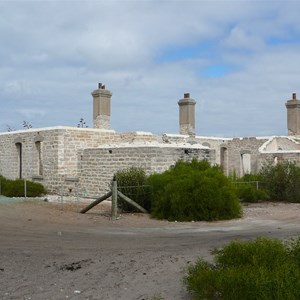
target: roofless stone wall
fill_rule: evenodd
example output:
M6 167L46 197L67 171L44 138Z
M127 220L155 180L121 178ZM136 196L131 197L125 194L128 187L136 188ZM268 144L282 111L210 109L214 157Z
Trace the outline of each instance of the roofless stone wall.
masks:
M74 193L80 186L80 190L85 189L88 194L100 193L106 190L113 175L116 171L132 166L144 167L147 173L161 172L167 169L179 159L189 160L195 157L199 159L208 159L211 163L215 163L215 155L213 150L197 145L188 143L185 139L179 136L175 142L166 141L160 136L156 136L146 132L117 133L111 130L65 127L48 128L25 130L0 134L0 174L10 179L25 178L42 183L50 193L60 193L62 186L65 193Z
M55 129L51 130L32 130L20 131L12 133L0 133L0 174L10 179L23 178L35 178L42 179L50 183L59 171L61 164L61 148L63 144L62 137L59 129Z
M228 174L234 173L238 176L242 176L246 173L256 173L260 170L261 166L261 155L259 149L269 138L258 138L252 137L250 138L235 138L231 140L227 141L228 142L222 146L227 149L228 157ZM248 154L249 160L250 165L248 170L243 170L243 156Z
M54 127L52 128L26 130L0 134L0 174L10 179L23 178L31 179L39 182L46 186L50 192L58 192L62 182L67 178L74 178L78 176L78 150L88 147L98 147L106 143L121 143L121 136L113 131L92 129L83 129L68 127Z
M275 164L284 162L285 161L293 162L300 166L300 151L296 152L294 152L288 153L289 152L265 153L261 154L259 158L259 162L261 167L265 164L267 163L271 163Z
M201 159L207 159L209 162L214 163L215 157L213 150L190 148L186 147L182 148L167 146L160 147L151 146L125 147L105 147L97 149L86 149L78 153L80 158L78 167L79 173L80 190L83 191L87 194L91 194L94 196L98 196L109 190L109 185L113 177L114 173L120 170L134 166L143 168L148 175L155 172L163 172L176 163L179 159L189 161L194 158Z
M212 164L220 164L226 175L233 173L240 176L246 173L256 173L261 169L262 165L270 161L276 163L286 160L300 162L300 145L297 140L286 137L239 138L227 139L208 137L169 134L155 135L145 132L117 133L111 130L65 127L48 128L25 130L0 134L0 174L11 179L24 178L35 180L45 185L50 193L60 193L62 186L65 193L74 194L75 191L83 192L87 195L94 196L105 192L109 188L109 184L115 172L133 166L144 168L148 174L155 172L163 172L179 160L206 159Z

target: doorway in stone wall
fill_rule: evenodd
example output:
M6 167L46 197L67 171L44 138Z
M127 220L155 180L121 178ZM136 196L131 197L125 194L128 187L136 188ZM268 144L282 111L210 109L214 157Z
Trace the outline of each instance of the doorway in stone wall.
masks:
M248 152L241 152L241 167L240 176L242 176L246 174L250 174L251 172L251 156L250 152L246 151Z

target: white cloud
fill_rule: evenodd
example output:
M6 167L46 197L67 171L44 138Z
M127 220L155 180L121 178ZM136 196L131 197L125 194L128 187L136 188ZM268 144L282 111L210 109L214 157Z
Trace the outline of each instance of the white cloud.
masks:
M35 126L76 125L81 116L92 126L92 100L90 92L97 87L97 82L104 82L113 93L112 104L112 127L120 131L137 130L178 133L178 111L177 102L185 92L190 92L197 101L197 133L204 135L241 135L280 134L286 133L284 101L299 87L300 59L298 52L300 38L298 13L300 6L297 1L120 1L9 1L0 3L0 130L5 130L6 123L18 128L25 117ZM221 77L209 78L204 76L206 68L217 64L229 66L229 72ZM171 60L158 58L168 56L172 51L181 53L182 49L192 49L193 56L189 56L189 51ZM209 45L208 50L203 51L202 45ZM20 113L15 115L16 108Z
M44 110L31 108L25 108L21 109L17 109L17 112L26 120L34 120L36 118L40 118L45 116L46 114L46 112Z
M241 28L237 27L234 27L230 32L229 36L223 42L225 46L235 49L257 50L260 50L264 45L262 38L248 32L247 32Z

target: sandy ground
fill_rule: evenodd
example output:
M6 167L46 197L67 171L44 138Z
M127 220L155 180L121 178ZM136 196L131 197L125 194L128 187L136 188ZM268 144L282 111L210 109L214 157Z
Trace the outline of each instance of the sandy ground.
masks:
M57 300L64 299L153 299L154 295L167 299L190 299L181 279L185 273L184 267L193 262L200 256L211 259L210 251L216 247L220 247L234 238L250 239L259 236L285 238L300 233L300 204L266 203L244 206L244 215L242 219L210 223L206 222L183 223L152 220L145 214L122 214L118 220L112 221L109 216L110 204L106 202L83 215L78 213L78 205L64 205L42 202L35 203L27 202L23 203L0 203L0 299L53 299Z

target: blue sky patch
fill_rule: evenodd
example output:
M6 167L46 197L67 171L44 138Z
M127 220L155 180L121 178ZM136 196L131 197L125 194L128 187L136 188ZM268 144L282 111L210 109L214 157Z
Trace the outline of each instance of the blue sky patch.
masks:
M182 60L201 57L210 58L213 56L214 50L214 43L210 42L204 42L202 43L197 45L186 47L182 47L174 46L166 48L160 56L158 60L160 62L166 62Z
M214 64L216 65L211 65L207 67L203 70L198 70L196 73L198 76L210 78L217 78L222 77L232 72L237 69L233 66L232 66L225 64Z
M295 38L294 38L290 36L282 37L278 37L273 36L269 37L266 41L267 44L273 46L273 45L275 46L279 45L284 44L294 43L295 42Z

